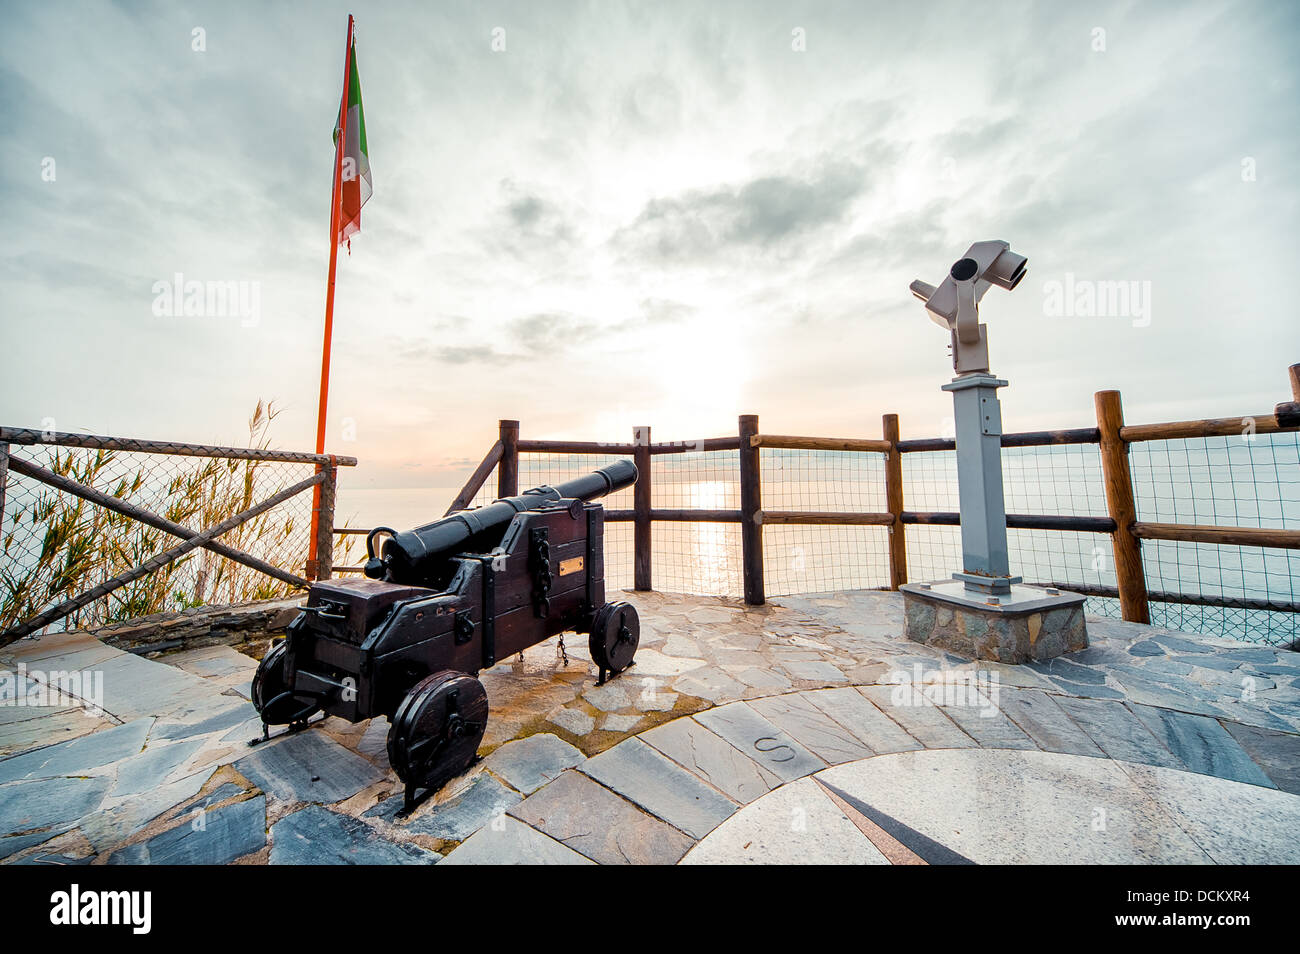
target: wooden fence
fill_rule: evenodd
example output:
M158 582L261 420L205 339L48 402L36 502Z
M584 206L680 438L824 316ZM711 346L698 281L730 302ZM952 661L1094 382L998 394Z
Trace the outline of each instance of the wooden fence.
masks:
M202 549L292 587L305 587L313 580L330 578L332 569L334 506L338 467L356 466L356 458L267 449L263 447L240 448L0 427L0 528L7 528L4 541L6 603L0 607L0 619L13 620L0 634L0 646L40 630ZM91 564L84 545L74 546L48 525L38 506L5 517L15 474L34 486L46 486L69 498L92 505L179 539L178 543L78 592L80 568ZM191 460L312 465L312 475L286 484L265 499L255 503L251 469L243 471L242 506L202 531L169 518L170 506L188 474L180 462ZM309 492L313 493L312 528L307 562L278 565L223 542L220 538ZM15 448L77 448L98 454L101 461L116 453L148 456L153 465L143 465L133 478L129 472L104 482L112 493L69 476L71 458L48 468L14 452ZM23 620L14 607L25 605L16 597L32 579L31 572L11 557L24 547L57 560L61 570L41 593L40 611ZM155 510L127 499L150 480L167 488ZM204 517L203 508L196 503L191 516ZM139 557L123 547L121 557ZM165 475L159 461L169 461ZM304 577L295 572L301 564Z
M888 529L889 585L893 590L908 580L905 536L908 525L961 525L959 512L909 511L904 501L902 454L955 450L953 438L900 440L898 415L885 414L880 438L833 438L764 434L755 415L741 415L736 436L655 444L648 426L635 427L631 443L521 439L519 421L501 420L498 438L448 509L449 514L469 506L496 468L498 497L517 495L520 454L618 455L632 457L639 470L632 510L608 510L606 521L634 523L634 589L649 592L653 587L651 567L654 523L669 522L738 523L741 529L743 592L747 605L765 603L763 527L781 525L879 526ZM1085 595L1118 598L1124 620L1148 623L1150 601L1297 612L1295 603L1237 597L1148 591L1141 555L1141 540L1160 540L1292 549L1300 549L1300 530L1143 522L1138 520L1129 457L1129 446L1139 442L1240 435L1247 420L1257 434L1300 431L1300 364L1289 368L1294 402L1278 405L1274 412L1252 416L1136 425L1125 424L1119 391L1100 391L1095 394L1096 427L1003 434L1002 447L1033 447L1075 444L1099 444L1107 512L1106 517L1052 514L1007 514L1007 528L1104 533L1111 537L1118 586L1062 584ZM771 511L763 507L759 453L762 448L879 454L884 458L886 510L879 512ZM654 509L651 458L659 454L739 451L739 510ZM363 529L334 532L365 533Z

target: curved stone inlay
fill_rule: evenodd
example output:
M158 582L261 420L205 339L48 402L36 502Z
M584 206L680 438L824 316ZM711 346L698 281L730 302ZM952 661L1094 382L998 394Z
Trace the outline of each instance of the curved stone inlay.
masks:
M1300 863L1300 845L1293 836L1300 824L1300 796L1226 779L1157 767L1083 756L1039 751L947 749L897 753L841 764L777 789L742 809L699 842L682 863L847 863L855 858L894 855L913 853L933 864L968 859L979 864ZM868 824L850 825L857 811Z

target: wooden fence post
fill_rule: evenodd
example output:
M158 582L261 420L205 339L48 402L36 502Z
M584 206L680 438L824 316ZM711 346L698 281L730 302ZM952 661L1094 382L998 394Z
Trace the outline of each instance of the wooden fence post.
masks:
M1289 367L1289 375L1291 388L1294 402L1300 402L1300 364L1294 364Z
M499 437L502 447L502 454L498 467L498 499L519 495L518 482L519 460L518 442L520 424L515 420L500 420L499 425Z
M634 462L638 474L634 490L634 588L638 591L652 591L652 532L651 515L652 505L651 456L650 452L651 426L634 426Z
M904 508L901 456L898 446L900 435L898 415L894 414L885 414L882 419L884 439L890 442L891 447L886 456L885 467L885 480L887 509L894 519L889 532L890 589L896 590L907 581L905 534L901 516Z
M323 468L326 474L325 480L320 484L320 504L319 519L317 528L315 580L329 580L332 574L334 541L334 516L336 496L337 472L337 458L331 454L328 466Z
M740 415L739 420L739 445L741 530L744 601L750 606L765 604L764 581L764 560L762 542L762 515L760 461L760 448L753 445L751 438L758 433L758 415Z
M1112 541L1121 610L1124 621L1150 623L1148 596L1139 540L1132 531L1136 516L1127 442L1119 435L1124 423L1120 392L1111 390L1096 392L1095 401L1106 499L1109 515L1115 524Z

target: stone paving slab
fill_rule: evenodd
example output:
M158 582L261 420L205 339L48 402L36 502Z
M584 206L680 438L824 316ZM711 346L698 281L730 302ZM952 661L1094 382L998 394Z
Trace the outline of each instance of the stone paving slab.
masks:
M66 832L72 828L72 822L60 825L56 824L42 830L23 834L0 837L0 861L34 846L40 845ZM23 859L19 858L8 863L18 864L23 863Z
M133 796L149 791L167 780L169 776L188 761L202 747L202 742L195 739L169 743L151 744L142 752L125 759L117 766L116 781L111 794L115 797Z
M834 688L807 692L806 698L837 722L875 754L884 754L921 748L922 744L902 726L879 708L857 688Z
M124 722L151 716L183 715L194 704L196 699L204 696L205 683L200 677L127 653L121 653L111 659L94 665L95 673L103 673L104 693L104 708L114 717Z
M881 751L902 751L918 748L957 748L974 747L977 743L950 718L943 709L931 703L918 693L900 693L898 686L870 686L859 690L873 704L907 731L920 745L890 748Z
M120 799L109 809L107 801L101 810L82 817L78 826L81 833L97 852L106 852L129 839L132 835L146 827L151 821L196 796L216 769L208 767L191 775L167 784L158 785L144 792Z
M177 826L144 841L116 851L109 858L109 864L150 864L215 865L226 864L244 856L261 850L265 845L266 798L258 796L205 812L200 819L187 819Z
M484 767L502 778L515 788L526 794L533 792L568 768L581 763L585 757L579 749L550 734L540 734L502 746L485 760Z
M1175 821L1214 862L1221 864L1300 864L1300 840L1295 836L1300 827L1300 797L1272 789L1149 766L1116 763L1155 804Z
M1193 772L1274 788L1273 783L1229 733L1217 722L1210 718L1133 704L1132 710L1156 736Z
M701 838L736 809L736 803L679 766L640 739L632 738L581 764L582 772L658 817L695 838Z
M866 757L875 754L817 706L800 694L792 693L755 700L747 704L779 729L787 733L828 765Z
M94 734L21 754L0 761L0 784L11 781L69 775L85 775L101 767L142 751L150 729L155 721L151 718L143 718L120 726L116 726Z
M95 860L91 857L78 858L70 856L57 854L34 853L12 862L15 865L40 865L63 866L82 866L91 864Z
M825 795L809 777L783 786L723 823L688 854L682 863L690 865L727 864L806 864L887 865L889 861Z
M1122 703L1083 698L1075 699L1062 697L1056 701L1074 721L1109 758L1184 770L1184 764Z
M737 802L745 805L781 784L780 778L725 740L689 716L670 722L641 734L639 738Z
M590 859L509 815L504 815L499 825L490 825L481 829L446 856L440 864L446 865L469 864L510 865L571 865L594 864Z
M0 836L27 835L35 830L64 828L93 811L101 804L111 785L111 779L91 777L57 777L10 783L0 787Z
M801 743L766 719L744 702L736 702L697 713L696 720L732 745L783 781L790 781L825 767L826 763L806 749Z
M384 774L372 763L323 735L315 732L305 731L279 739L252 750L252 754L245 756L234 763L234 768L264 791L284 801L300 801L328 803L344 800L384 778Z
M194 675L210 678L244 674L246 678L251 678L257 667L257 661L226 645L216 645L172 654L168 659L168 663Z
M1102 757L1104 753L1097 745L1050 696L1038 690L1000 690L997 702L998 708L1022 729L1041 750L1087 756Z
M356 818L318 806L310 805L285 816L271 828L270 865L361 865L434 864L441 855L415 845L402 844L386 840L374 829Z
M1300 732L1300 699L1285 695L1295 687L1276 675L1300 679L1300 653L1242 644L1231 640L1174 632L1140 624L1093 617L1088 620L1090 647L1049 664L1016 668L1049 680L1049 686L1033 686L1072 695L1130 701L1291 732ZM846 632L863 629L865 621L898 612L888 606L897 601L896 594L852 591L828 600L804 597L782 597L770 601ZM866 628L867 640L856 648L861 653L869 646L903 666L910 665L897 640L902 624L892 622L896 615L882 625ZM1241 679L1251 675L1270 677L1274 685L1257 680L1253 697L1243 698ZM986 664L982 668L1008 675L1007 670ZM1279 673L1263 673L1259 667L1277 668Z
M54 709L47 707L9 706L0 709L0 758L28 751L37 746L48 746L88 735L111 727L117 723L105 716L96 717L77 707Z
M386 799L365 813L366 817L382 818L407 832L424 835L442 841L460 842L521 801L521 796L485 772L474 777L467 786L444 801L422 805L407 819L395 818L403 807L404 801L400 794Z
M0 650L0 666L14 670L20 662L30 669L40 671L61 670L73 672L119 656L120 651L106 645L98 639L83 632L67 632L20 640ZM55 665L48 665L52 660Z
M228 782L221 785L209 793L205 798L203 802L203 807L208 807L213 806L228 798L245 793L245 789L239 785Z
M1279 789L1294 794L1300 794L1300 736L1234 723L1226 723L1225 727L1251 758L1268 776Z
M951 705L942 707L943 712L982 747L989 748L1032 750L1037 748L1033 740L1001 711L980 706Z
M510 809L512 815L567 846L601 864L675 864L694 843L694 838L653 816L581 773L567 770L525 802Z
M230 700L230 704L214 714L194 723L172 722L159 725L150 735L152 739L185 739L229 729L253 720L260 720L254 707L250 703Z

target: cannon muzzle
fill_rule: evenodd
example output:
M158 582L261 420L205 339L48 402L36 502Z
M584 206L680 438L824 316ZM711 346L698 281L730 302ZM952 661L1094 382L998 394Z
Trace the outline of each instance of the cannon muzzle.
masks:
M516 513L539 509L560 500L573 499L592 501L632 485L637 480L637 469L630 460L622 460L554 487L542 485L517 496L500 499L487 506L451 514L436 522L394 535L384 542L382 559L373 558L366 563L366 576L415 586L434 577L442 559L467 550L489 550L496 544Z

